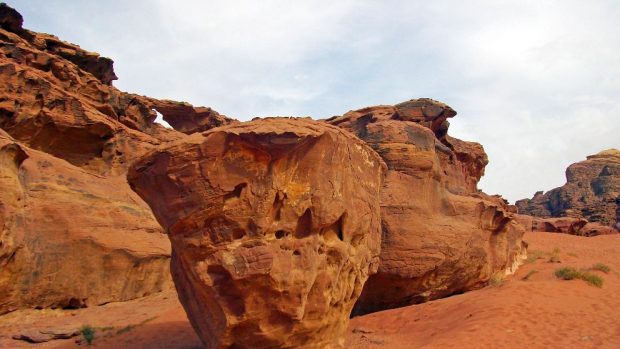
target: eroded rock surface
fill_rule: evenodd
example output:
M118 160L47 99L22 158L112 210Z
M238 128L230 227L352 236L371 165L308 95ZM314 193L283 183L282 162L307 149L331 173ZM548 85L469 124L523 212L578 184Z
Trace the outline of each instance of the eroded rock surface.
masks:
M379 193L385 166L377 154L359 139L335 127L307 119L269 118L220 128L191 136L187 140L151 154L137 163L128 174L129 182L152 208L155 215L168 232L173 246L172 271L180 298L196 331L208 348L319 348L340 347L351 311L369 274L376 270L380 245Z
M446 118L456 114L451 108L442 103L426 99L408 101L403 112L403 105L369 107L326 120L330 123L351 131L377 151L387 164L389 169L381 195L382 241L381 261L378 273L370 277L355 310L356 314L407 305L466 291L485 285L492 275L514 271L523 251L522 239L523 229L514 220L503 200L478 192L476 186L488 161L480 144L458 140L447 135Z
M129 187L126 181L127 168L137 158L162 144L187 137L184 133L163 127L154 122L159 105L190 105L169 101L162 101L119 91L110 84L116 77L111 60L47 34L33 32L23 28L23 18L19 13L5 4L0 4L0 235L0 314L14 309L32 307L79 307L135 298L173 286L169 275L170 243L148 207ZM212 113L199 119L202 129L217 125L208 121ZM183 115L176 115L175 120L182 122Z
M537 192L532 199L519 200L516 204L520 213L543 218L562 217L583 218L590 222L613 227L620 232L620 150L610 149L587 157L587 160L570 165L566 171L567 181L565 185L551 190L545 193Z
M220 114L211 108L207 107L195 107L188 103L184 102L179 102L167 100L159 100L146 97L145 101L154 109L161 113L164 120L170 124L176 130L188 134L205 131L217 127L239 122Z
M0 313L26 307L79 307L135 298L170 287L169 268L170 245L166 236L158 225L148 207L128 186L121 177L107 178L89 173L65 161L21 145L0 130L0 254Z

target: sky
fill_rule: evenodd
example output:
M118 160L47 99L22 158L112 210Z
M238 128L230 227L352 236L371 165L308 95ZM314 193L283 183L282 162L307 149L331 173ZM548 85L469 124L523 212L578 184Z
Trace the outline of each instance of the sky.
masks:
M51 34L113 59L118 80L113 84L122 90L160 98L186 101L198 106L209 106L221 113L244 121L256 116L309 116L323 118L371 105L394 104L414 98L427 97L447 103L459 113L451 120L450 135L482 144L491 159L479 187L489 194L501 194L510 201L530 197L538 190L546 191L565 183L565 167L607 148L620 148L620 1L547 0L399 1L384 0L250 1L117 0L103 1L6 0L23 15L25 28Z

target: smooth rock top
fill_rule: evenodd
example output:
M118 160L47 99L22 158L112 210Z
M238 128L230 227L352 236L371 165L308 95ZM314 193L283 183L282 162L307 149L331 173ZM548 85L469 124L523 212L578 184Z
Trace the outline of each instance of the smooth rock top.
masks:
M136 163L128 174L129 183L151 207L162 226L168 231L173 247L172 271L180 298L196 331L208 348L321 348L340 347L349 316L367 278L377 267L380 242L379 196L385 165L374 151L351 134L338 128L308 119L270 118L217 128L202 134L194 134L185 140L153 153Z
M594 155L587 156L588 161L589 160L596 160L615 163L620 163L620 150L611 148L611 149L604 150Z

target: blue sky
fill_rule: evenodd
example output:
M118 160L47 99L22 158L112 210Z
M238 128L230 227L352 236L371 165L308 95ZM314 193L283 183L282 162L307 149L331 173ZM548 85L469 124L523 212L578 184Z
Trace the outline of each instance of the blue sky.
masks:
M530 0L444 1L233 1L60 1L22 0L7 2L24 15L26 28L49 33L114 59L119 89L155 97L187 101L193 104L210 106L222 113L245 121L255 116L294 115L322 118L370 105L393 104L412 98L430 97L447 103L460 113L452 120L450 135L483 143L491 161L479 186L489 194L500 193L511 201L530 196L537 190L547 190L563 184L565 167L605 148L620 148L620 38L617 21L620 16L620 1Z

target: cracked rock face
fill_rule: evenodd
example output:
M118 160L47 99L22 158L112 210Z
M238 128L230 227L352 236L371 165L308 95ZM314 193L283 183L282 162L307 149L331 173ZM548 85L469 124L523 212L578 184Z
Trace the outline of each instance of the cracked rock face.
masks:
M173 248L172 271L179 296L197 333L208 348L319 348L340 347L349 316L367 278L377 268L380 240L379 194L386 165L371 148L347 132L323 123L304 119L270 118L218 128L203 134L194 134L183 141L147 156L133 166L128 176L130 184L151 207L158 220L169 233Z

